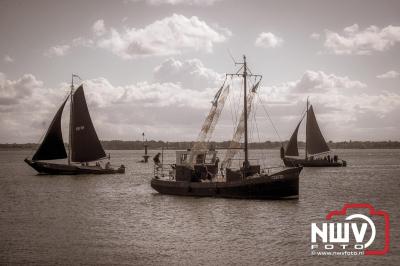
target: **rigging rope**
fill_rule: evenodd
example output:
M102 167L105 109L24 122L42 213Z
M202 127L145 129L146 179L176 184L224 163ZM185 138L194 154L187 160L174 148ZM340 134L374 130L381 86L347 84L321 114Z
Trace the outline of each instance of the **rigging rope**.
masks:
M223 168L230 167L231 165L232 160L237 153L240 147L240 140L242 139L245 128L244 127L244 120L248 118L250 116L252 108L252 103L259 83L258 83L252 88L251 92L247 95L247 110L248 108L247 118L244 117L244 110L242 111L239 122L237 126L234 134L231 141L228 149L222 162L222 166Z
M236 103L233 101L235 100L233 94L232 92L228 97L229 97L230 108L231 118L234 126L235 125L237 124L238 116L238 110L236 108ZM233 86L232 77L230 77L230 84L232 88ZM235 128L233 126L232 131L233 134L235 129Z
M274 130L278 137L281 144L282 146L283 144L282 140L271 118L260 96L258 95L257 95L265 112Z

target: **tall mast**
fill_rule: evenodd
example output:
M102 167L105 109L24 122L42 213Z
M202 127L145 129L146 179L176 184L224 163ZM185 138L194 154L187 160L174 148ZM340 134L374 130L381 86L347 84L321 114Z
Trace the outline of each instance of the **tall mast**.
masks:
M259 83L263 75L260 75L251 73L250 69L247 66L246 57L247 56L243 55L243 62L235 62L235 65L242 65L242 66L236 73L232 74L226 74L227 76L231 76L242 77L243 79L244 95L243 93L244 100L243 98L244 105L243 109L244 121L244 150L245 156L243 164L244 171L245 170L249 167L248 148L248 116L247 95L247 77L250 77L259 78ZM241 74L240 72L243 70Z
M244 150L245 158L243 167L246 168L249 166L248 155L248 132L247 123L248 118L247 111L248 113L247 106L247 68L246 57L247 56L243 55L243 73L244 93Z
M71 162L71 152L72 128L72 118L73 100L73 93L74 87L73 82L74 74L72 74L71 82L70 99L70 111L69 128L69 137L68 154L68 163L70 166Z
M305 148L305 159L309 158L308 157L307 144L307 134L308 134L307 130L308 114L309 100L308 96L307 98L306 114L306 133Z

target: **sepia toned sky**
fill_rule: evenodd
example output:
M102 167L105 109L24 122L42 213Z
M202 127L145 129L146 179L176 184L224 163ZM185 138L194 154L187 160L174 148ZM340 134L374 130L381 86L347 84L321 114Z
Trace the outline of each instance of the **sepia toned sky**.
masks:
M114 1L98 0L64 1L38 0L34 1L2 0L0 6L0 143L37 142L44 133L59 106L67 94L72 72L84 79L85 92L94 124L101 139L139 140L143 131L149 139L173 141L194 140L211 105L211 101L224 79L224 74L237 71L230 54L239 61L245 53L252 72L263 75L262 85L256 98L251 128L252 141L288 139L304 111L307 97L313 105L322 131L327 140L400 140L400 1L370 1L366 0L332 1L309 0L295 1L183 0L134 0ZM229 97L213 140L230 140L241 103ZM232 95L240 95L240 85L232 81ZM278 131L277 136L264 110L267 110ZM68 115L63 116L63 122L66 126ZM304 127L299 138L304 137Z

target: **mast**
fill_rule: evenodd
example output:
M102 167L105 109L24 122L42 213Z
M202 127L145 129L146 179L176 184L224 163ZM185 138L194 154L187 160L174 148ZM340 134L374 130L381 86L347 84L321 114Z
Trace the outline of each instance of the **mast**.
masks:
M309 158L308 157L307 144L307 133L308 135L307 129L307 125L306 128L306 134L305 149L305 159ZM307 117L308 118L309 100L309 97L307 97L306 115L307 118L305 119L307 119L306 123L306 125L308 121Z
M68 165L72 164L71 163L71 146L72 140L71 142L72 134L72 118L73 100L73 96L72 98L74 86L73 83L74 74L72 74L71 83L70 100L70 111L69 128L69 137L68 154Z
M242 66L236 73L232 74L225 74L228 76L235 76L243 78L244 91L243 96L244 97L243 102L244 103L243 110L243 115L244 147L244 151L245 159L244 157L243 167L245 171L247 170L250 165L248 155L248 115L249 111L248 107L247 90L247 78L250 77L259 78L259 80L257 84L253 87L253 89L252 93L256 91L255 90L258 86L259 82L261 81L262 75L253 74L247 66L246 57L247 56L243 55L243 62L235 62L235 65L242 65ZM238 73L242 71L244 72L240 73Z
M247 109L247 68L246 57L247 56L243 55L243 67L244 65L243 73L244 93L244 151L245 157L244 164L244 168L248 168L249 164L248 157L248 129L247 124L248 120Z

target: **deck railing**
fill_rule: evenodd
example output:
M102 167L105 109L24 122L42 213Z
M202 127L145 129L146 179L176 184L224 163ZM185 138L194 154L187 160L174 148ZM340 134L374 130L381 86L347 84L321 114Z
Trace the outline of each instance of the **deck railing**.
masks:
M153 175L157 178L162 178L167 177L170 179L174 179L174 177L175 167L174 169L175 164L163 164L159 163L161 164L154 164L153 171Z

